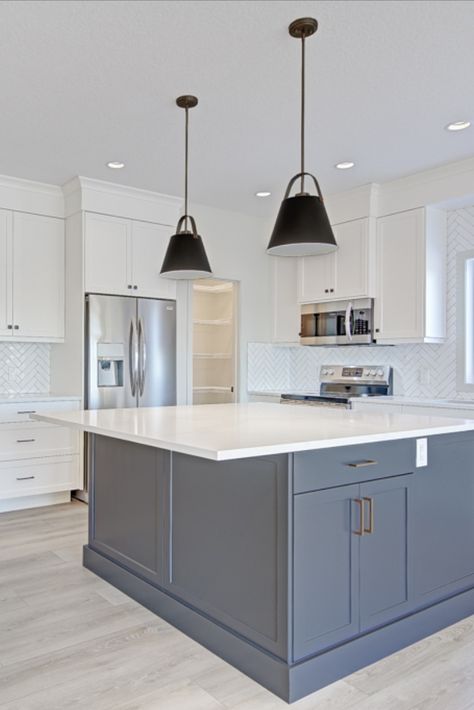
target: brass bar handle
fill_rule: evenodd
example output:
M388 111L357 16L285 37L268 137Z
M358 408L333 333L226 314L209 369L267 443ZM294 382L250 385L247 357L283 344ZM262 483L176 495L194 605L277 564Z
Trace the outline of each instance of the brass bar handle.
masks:
M369 504L369 528L364 527L364 532L371 535L374 531L374 501L372 497L364 497L363 500Z
M354 531L356 535L361 536L365 535L364 513L364 503L362 499L358 498L353 500L359 507L360 522L360 526L358 530Z
M365 467L378 464L378 461L374 460L362 460L360 461L352 462L345 464L345 465L349 467L358 468Z

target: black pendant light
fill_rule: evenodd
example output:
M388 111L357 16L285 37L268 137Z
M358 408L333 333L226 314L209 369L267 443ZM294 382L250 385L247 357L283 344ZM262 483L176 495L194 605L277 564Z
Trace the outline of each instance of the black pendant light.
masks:
M188 137L189 109L195 107L198 103L196 96L186 95L177 98L176 102L179 107L185 109L185 208L184 215L180 217L177 225L176 232L170 239L161 270L162 276L174 279L194 279L211 276L212 272L201 237L197 232L196 224L194 218L188 214Z
M313 18L301 18L292 22L289 27L289 34L293 37L301 39L302 54L301 91L301 171L291 178L282 201L271 238L267 248L269 254L277 256L300 256L324 254L335 250L337 246L333 232L328 218L320 188L317 180L312 174L305 172L304 162L305 136L305 39L315 33L318 27L317 21ZM312 195L305 191L305 177L310 179L314 184L317 195ZM300 191L293 196L289 194L298 179L300 183Z

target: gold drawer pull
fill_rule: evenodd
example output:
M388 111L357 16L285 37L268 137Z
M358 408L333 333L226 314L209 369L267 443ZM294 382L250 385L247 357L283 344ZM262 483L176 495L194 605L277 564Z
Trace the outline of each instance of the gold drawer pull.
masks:
M372 497L364 497L363 500L369 504L369 528L364 527L364 532L371 535L374 531L374 501Z
M374 460L362 460L360 461L352 462L344 465L350 467L357 468L369 466L378 464L378 461Z
M359 536L363 536L365 534L364 513L364 503L362 499L358 498L353 500L359 507L360 525L359 529L355 531L355 534Z

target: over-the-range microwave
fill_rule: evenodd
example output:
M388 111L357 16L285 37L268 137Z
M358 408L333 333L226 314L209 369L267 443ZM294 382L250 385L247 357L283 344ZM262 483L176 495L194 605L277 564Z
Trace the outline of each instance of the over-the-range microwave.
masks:
M374 341L373 334L373 300L368 298L349 301L338 301L315 304L304 304L301 308L301 321L300 344L305 345L355 345L370 344Z

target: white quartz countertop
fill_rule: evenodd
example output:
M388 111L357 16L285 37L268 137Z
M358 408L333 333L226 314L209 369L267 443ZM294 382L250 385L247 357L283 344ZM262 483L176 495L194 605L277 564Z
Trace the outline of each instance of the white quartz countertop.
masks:
M392 396L377 396L362 398L357 398L357 403L370 404L370 403L400 405L423 407L430 407L450 409L464 409L474 411L474 401L470 400L454 399L436 399L414 398L401 395L394 395Z
M33 418L55 424L67 425L86 431L213 460L225 460L334 447L372 442L425 436L474 430L474 420L455 419L405 414L374 414L341 409L302 407L265 403L203 405L129 409L97 410L36 414Z
M77 395L56 395L52 393L34 394L22 394L0 393L0 403L11 403L57 401L77 401L81 400L81 397Z

